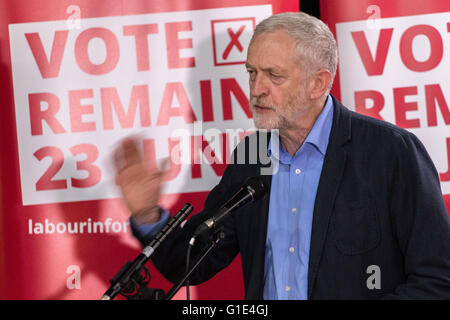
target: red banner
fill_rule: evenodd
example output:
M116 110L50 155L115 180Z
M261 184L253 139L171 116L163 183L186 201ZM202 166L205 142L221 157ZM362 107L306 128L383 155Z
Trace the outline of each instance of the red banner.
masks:
M450 211L450 89L448 83L448 71L450 67L450 46L448 41L450 34L450 2L445 0L413 1L407 0L389 1L385 0L363 1L341 0L321 0L321 18L325 21L336 36L339 52L339 68L332 92L347 106L360 113L391 122L416 134L426 147L439 173L442 190L448 211Z
M248 85L244 66L247 47L255 24L273 13L298 10L299 1L262 0L180 1L111 0L107 1L72 0L68 1L53 0L31 1L19 0L0 3L0 97L3 104L0 167L1 206L0 299L99 299L109 285L109 281L127 260L133 260L142 248L130 234L128 215L115 182L111 154L118 141L128 135L138 135L142 141L141 149L149 159L158 161L167 157L171 159L163 193L163 204L174 213L187 201L193 204L196 212L201 211L206 194L220 179L232 149L242 137L253 129L248 103ZM192 289L192 299L242 299L243 291L240 259L236 259L232 266L204 284ZM149 264L152 277L151 286L167 290L172 286Z

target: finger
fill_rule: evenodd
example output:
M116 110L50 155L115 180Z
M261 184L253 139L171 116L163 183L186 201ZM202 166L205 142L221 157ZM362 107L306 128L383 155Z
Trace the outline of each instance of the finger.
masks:
M170 167L170 158L168 157L163 157L159 162L159 164L157 168L156 165L155 165L151 171L152 176L161 180L165 174L169 171ZM158 169L159 166L160 169Z
M131 138L127 138L123 140L122 145L122 150L123 154L122 155L124 163L124 167L126 167L143 161L140 153L137 147L137 144L135 140Z
M118 172L122 170L124 166L123 153L124 152L120 149L122 148L117 148L114 150L113 157L113 161L116 171Z
M159 165L157 167L156 164L151 168L148 171L150 179L155 181L159 181L158 183L162 180L165 174L169 172L170 166L170 158L168 157L164 157L159 161ZM157 168L159 167L160 169Z

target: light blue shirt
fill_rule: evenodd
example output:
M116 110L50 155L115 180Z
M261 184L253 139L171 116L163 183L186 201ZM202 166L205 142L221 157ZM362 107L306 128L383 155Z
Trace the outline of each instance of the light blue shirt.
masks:
M280 146L278 134L272 134L268 149L268 154L272 161L278 161L278 172L273 174L271 187L264 273L264 288L263 297L270 300L307 299L309 254L314 205L325 154L327 149L333 116L333 103L330 95L326 102L325 106L303 144L293 157Z
M314 204L324 158L328 144L333 118L333 100L328 96L325 106L303 144L293 158L282 148L277 149L272 146L279 146L278 134L272 134L268 149L268 154L272 161L279 161L278 173L273 174L270 194L269 217L266 244L264 291L263 295L264 299L307 299L309 254ZM157 224L151 225L147 224L139 225L132 219L131 220L137 232L143 235L151 233L156 234L167 222L169 218L168 212L164 211L160 220Z

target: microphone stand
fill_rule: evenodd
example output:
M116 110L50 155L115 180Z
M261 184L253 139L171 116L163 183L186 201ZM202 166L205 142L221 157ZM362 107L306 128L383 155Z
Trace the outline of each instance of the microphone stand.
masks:
M100 300L112 300L118 294L120 294L129 300L163 300L165 295L163 290L159 289L147 288L151 278L151 275L148 269L144 264L148 258L141 254L132 262L128 261L115 276L110 282L111 286Z
M151 274L146 266L142 265L135 267L136 263L135 261L132 262L128 261L110 282L112 285L108 292L110 294L104 296L101 300L109 300L114 298L118 293L129 300L160 300L164 299L165 294L162 289L147 288L147 286L150 282L151 278ZM123 282L122 286L119 285L121 278Z
M182 286L192 273L210 252L214 249L221 239L224 239L225 235L221 227L220 229L214 231L213 235L210 240L208 246L205 247L200 254L196 262L191 266L187 270L182 278L169 290L164 299L167 300L171 300L175 294L179 291L180 287Z
M164 291L160 289L151 289L147 288L147 285L150 281L151 276L148 270L144 265L155 250L160 244L175 228L179 226L184 219L192 212L193 208L192 204L186 203L177 213L162 229L148 245L147 245L133 262L128 261L110 282L112 284L102 297L101 300L112 300L119 293L129 299L136 299L159 300L164 299ZM141 275L142 271L144 271L144 275Z
M112 300L118 293L130 300L171 300L192 273L206 257L217 245L220 241L226 237L222 227L217 229L213 230L212 234L206 247L202 249L197 260L194 264L188 266L185 273L181 279L165 294L162 289L151 288L147 288L151 278L150 272L148 270L144 265L148 258L144 254L140 254L133 262L128 261L111 281L111 286L101 299L104 300ZM141 275L142 271L144 271L144 275ZM193 243L188 244L192 247Z

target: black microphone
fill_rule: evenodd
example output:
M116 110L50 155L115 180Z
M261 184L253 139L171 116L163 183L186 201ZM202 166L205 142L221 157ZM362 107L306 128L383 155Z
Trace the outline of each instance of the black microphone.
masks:
M141 254L145 255L147 259L151 256L156 249L169 234L178 226L179 226L192 211L194 207L190 203L186 203L166 224L147 246L142 250Z
M106 291L101 300L111 300L131 281L136 272L140 272L143 266L156 249L172 231L184 221L187 216L192 212L193 208L192 204L186 203L164 226L148 245L144 248L135 260L131 263L128 261L118 273L111 281L111 287Z
M225 204L221 206L218 213L212 217L208 219L198 226L189 244L193 245L196 237L207 230L209 230L216 226L229 214L237 209L262 197L266 193L267 189L262 180L259 176L258 176L248 178L238 192L234 194L232 198L225 203Z

